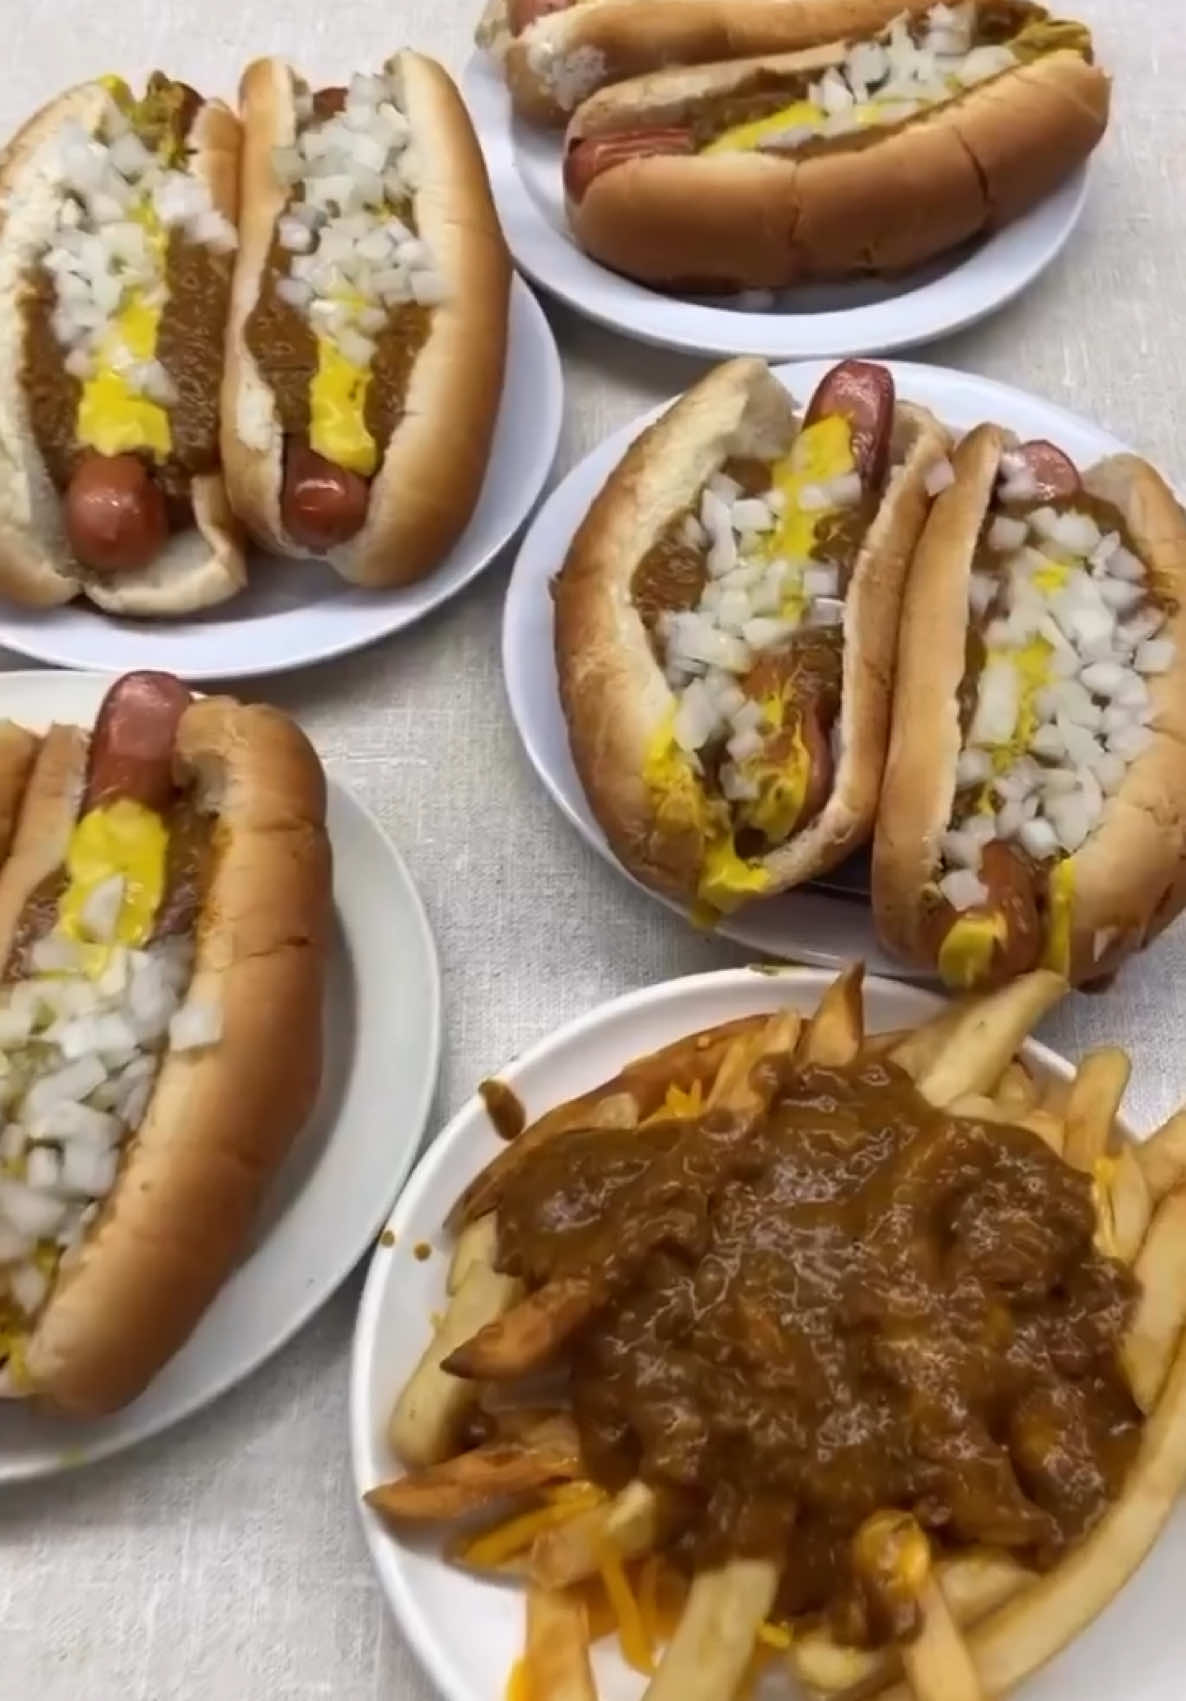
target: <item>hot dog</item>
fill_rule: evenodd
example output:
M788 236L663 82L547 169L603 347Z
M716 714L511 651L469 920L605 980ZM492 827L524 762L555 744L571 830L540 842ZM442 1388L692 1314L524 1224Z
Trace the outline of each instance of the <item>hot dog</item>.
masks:
M577 108L565 136L563 169L570 226L581 247L609 268L656 287L722 291L786 287L802 280L900 271L1005 224L1051 192L1093 149L1107 126L1110 83L1094 62L1087 27L1052 17L1028 0L966 0L912 11L801 52L734 57L688 69L660 70L603 88Z
M841 861L871 830L883 765L900 588L929 504L927 489L945 470L946 434L928 414L896 400L889 370L869 362L846 361L823 377L802 420L784 389L759 361L737 359L714 370L636 441L609 480L577 534L555 584L555 657L575 765L592 807L616 854L637 878L713 914L794 885Z
M278 712L218 698L197 701L168 674L128 674L110 687L89 738L79 727L53 725L32 755L0 740L0 792L23 791L9 856L0 872L0 1044L5 1122L0 1136L0 1395L36 1397L59 1410L86 1416L111 1411L137 1395L186 1339L242 1249L259 1197L312 1106L319 1082L322 990L331 900L324 781L316 756L300 731Z
M223 453L233 505L261 544L284 555L324 555L340 574L360 585L385 586L413 581L436 566L468 523L485 476L504 370L510 269L477 142L458 93L440 65L415 53L401 52L376 76L355 76L347 89L312 90L278 58L250 65L240 88L245 137L242 240L235 272L223 409Z
M239 125L226 107L157 72L138 99L120 79L107 77L71 89L38 112L0 155L0 193L7 213L0 228L0 268L5 306L0 311L0 433L13 448L0 459L0 593L23 605L50 606L83 595L108 611L149 616L178 615L228 599L246 583L241 532L228 507L219 457L218 407L238 200Z
M574 0L492 0L478 27L477 40L501 61L516 113L534 123L562 127L581 102L600 88L660 68L697 65L726 59L794 51L834 40L840 28L859 35L884 27L900 15L925 11L932 0L813 0Z
M954 455L955 481L936 501L918 548L904 600L892 733L872 858L872 894L878 930L888 949L959 988L992 985L1044 964L1080 984L1101 979L1169 923L1186 902L1186 810L1181 801L1180 750L1186 727L1180 672L1186 652L1186 520L1159 474L1135 456L1117 455L1082 474L1059 446L1043 441L1020 444L996 426L984 425L965 438Z

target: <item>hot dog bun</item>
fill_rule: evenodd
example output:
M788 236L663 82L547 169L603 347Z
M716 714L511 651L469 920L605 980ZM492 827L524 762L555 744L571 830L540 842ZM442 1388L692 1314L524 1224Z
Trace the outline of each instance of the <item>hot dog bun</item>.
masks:
M515 110L533 123L562 127L579 104L600 88L664 67L691 66L719 60L793 51L876 30L903 13L925 12L933 0L584 0L536 19L515 35L508 30L504 18L488 11L478 38L501 57Z
M190 489L194 524L171 532L164 547L150 567L106 579L82 570L73 557L66 532L63 498L50 479L33 431L23 376L26 303L30 269L51 239L55 214L64 194L59 150L63 124L72 119L93 132L109 96L100 81L75 86L49 103L27 122L0 156L0 498L0 595L26 606L51 607L84 595L108 612L137 616L179 615L224 601L247 583L241 532L230 511L220 473L196 475ZM237 218L239 123L220 101L205 101L189 132L189 170L207 186L213 208L233 224Z
M125 1142L118 1178L78 1247L65 1257L23 1347L19 1375L0 1370L0 1393L33 1396L69 1413L95 1416L133 1399L184 1341L241 1254L260 1195L311 1109L320 1081L324 965L331 922L330 851L325 832L325 784L317 757L298 728L275 710L213 697L193 703L182 715L174 749L174 776L180 786L195 788L199 809L214 816L214 852L196 929L196 958L187 996L222 1010L222 1037L200 1050L166 1050L143 1118ZM88 737L78 728L54 727L42 743L11 854L0 876L0 955L7 957L20 911L39 882L59 868L78 815L88 761Z
M571 228L584 250L612 269L656 286L728 290L784 287L800 280L903 270L1006 223L1046 196L1097 144L1107 124L1110 84L1101 70L1072 49L1061 49L1015 67L932 111L852 145L798 159L753 151L634 158L594 178L581 198L567 200ZM842 45L658 73L602 89L577 110L566 134L566 151L598 135L684 123L704 98L728 95L763 75L804 72L813 79L845 58Z
M793 401L761 361L739 358L714 370L636 440L599 495L573 542L554 588L556 662L573 757L591 807L617 855L638 879L685 901L696 898L706 845L694 823L673 821L643 776L657 733L672 713L674 698L631 596L635 567L672 517L695 503L708 478L730 457L772 460L786 453L799 428ZM815 819L763 858L768 893L786 889L839 862L870 832L879 789L888 729L900 589L929 503L923 486L927 470L944 453L945 434L926 411L898 403L892 429L892 469L873 522L865 535L845 597L839 751L830 796Z
M969 579L980 529L993 496L1002 454L1017 443L1010 433L988 424L967 435L952 457L957 481L936 500L914 559L903 602L892 732L873 848L872 895L877 932L889 950L920 969L936 967L923 923L939 860L939 841L952 816L961 733L956 698L965 669ZM1163 634L1173 640L1177 657L1170 670L1148 681L1154 712L1150 746L1130 762L1120 788L1107 799L1099 824L1069 860L1071 870L1068 963L1058 966L1075 982L1100 978L1158 934L1186 905L1186 811L1181 782L1181 749L1186 736L1186 703L1181 684L1186 641L1186 517L1157 471L1136 456L1117 454L1082 475L1083 490L1112 504L1122 515L1134 548L1147 568L1149 586L1169 610Z
M455 85L435 60L403 50L384 67L401 89L401 108L409 122L421 173L414 199L415 226L444 282L446 298L433 307L429 332L411 367L403 408L371 484L365 524L349 542L325 552L340 575L362 586L386 586L409 582L432 570L460 535L472 514L484 478L500 399L505 359L510 265L492 202L479 146ZM245 135L241 242L233 291L223 403L223 455L233 505L255 537L267 548L291 557L309 555L285 527L281 506L285 443L275 398L247 344L246 323L259 298L275 227L289 193L274 174L273 148L291 144L296 133L295 73L280 59L264 59L249 67L240 86Z

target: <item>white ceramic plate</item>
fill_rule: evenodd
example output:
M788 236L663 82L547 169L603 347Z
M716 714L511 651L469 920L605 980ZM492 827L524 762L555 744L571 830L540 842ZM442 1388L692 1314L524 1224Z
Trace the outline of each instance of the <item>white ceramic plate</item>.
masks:
M448 1255L440 1224L456 1196L500 1146L476 1095L434 1141L406 1188L390 1220L395 1246L377 1249L367 1278L355 1335L351 1390L351 1437L357 1494L399 1471L383 1437L390 1406L430 1336L429 1312L441 1306ZM814 970L790 970L775 976L742 968L682 979L621 997L563 1028L500 1072L533 1116L611 1076L627 1060L704 1026L783 1005L813 1009L828 977ZM507 1674L523 1645L522 1591L480 1580L440 1561L438 1541L396 1542L364 1507L364 1531L384 1593L427 1673L447 1701L502 1701ZM1108 1701L1179 1701L1183 1652L1179 1580L1186 1562L1186 1511L1179 1507L1155 1550L1120 1597L1071 1647L1017 1693L1027 1701ZM866 1014L870 1031L916 1023L942 1001L920 989L886 981L866 982ZM598 1645L595 1662L600 1701L636 1701L644 1686L608 1642ZM1023 1054L1036 1068L1067 1077L1071 1067L1046 1048L1030 1043ZM763 1701L804 1695L774 1671L759 1690ZM421 1240L433 1246L435 1256L418 1263L411 1250Z
M547 584L562 565L570 540L593 499L633 438L669 404L664 404L608 439L573 469L542 506L522 544L513 572L504 609L503 665L512 716L529 757L550 795L589 844L620 868L590 810L572 762L553 666L552 607ZM860 956L872 972L908 975L912 972L882 952L875 938L867 904L858 897L833 896L809 887L753 904L718 924L721 935L769 956L832 964ZM926 405L950 426L962 432L987 419L1009 426L1023 438L1050 438L1083 467L1124 447L1107 433L1045 401L972 374L907 362L889 361L900 396ZM776 373L800 401L806 402L829 363L816 361L781 367Z
M810 286L780 292L772 305L746 309L716 304L712 299L664 295L607 270L582 252L567 227L561 178L561 143L556 133L537 130L515 118L501 74L484 53L470 58L461 84L484 150L503 230L519 267L538 284L591 319L648 343L706 354L755 354L779 359L889 351L914 346L953 332L1000 308L1027 287L1057 256L1079 220L1087 194L1087 167L1075 171L1054 194L1004 230L897 278Z
M355 650L413 624L464 587L495 559L529 516L551 468L559 438L563 405L563 381L557 348L545 316L526 285L516 277L512 294L507 372L490 464L474 516L448 558L424 580L405 588L374 592L349 586L324 563L285 561L253 555L248 590L219 608L179 621L136 621L109 617L84 600L50 610L21 610L0 603L0 647L60 667L120 672L146 667L165 669L191 681L259 676L304 666ZM441 453L448 454L447 434L442 435Z
M86 1424L39 1416L19 1403L0 1402L0 1483L38 1477L121 1451L193 1413L242 1379L280 1348L333 1292L373 1241L417 1150L435 1087L440 1050L440 986L435 947L423 909L402 859L372 817L343 788L330 784L329 821L335 868L336 933L327 979L324 1084L313 1115L269 1189L249 1250L190 1339L137 1402L110 1418ZM0 715L38 729L55 720L90 725L109 680L96 675L14 673L0 676Z

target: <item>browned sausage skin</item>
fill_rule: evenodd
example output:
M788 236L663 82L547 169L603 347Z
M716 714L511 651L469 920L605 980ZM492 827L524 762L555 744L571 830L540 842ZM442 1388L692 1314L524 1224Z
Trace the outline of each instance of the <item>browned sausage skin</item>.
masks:
M108 456L90 452L82 457L74 471L65 495L65 521L69 546L79 563L97 574L113 576L147 567L163 548L169 532L165 497L143 462L133 454Z
M551 14L569 9L574 0L508 0L507 11L507 23L511 35L518 35L530 25Z
M1021 471L1020 485L1026 491L1025 500L1047 502L1072 499L1081 491L1081 482L1078 470L1068 456L1055 445L1046 440L1030 440L1011 453ZM1007 479L999 494L999 500L1008 503L1011 480Z
M189 690L172 674L144 671L125 675L108 691L98 714L89 747L88 778L82 813L127 798L163 814L173 793L173 750L181 717L192 700Z
M369 500L369 482L360 475L340 467L314 451L307 443L292 439L288 446L281 500L281 511L285 530L297 544L314 552L321 552L348 542L364 526Z
M572 201L579 203L594 180L607 171L630 160L661 155L690 155L696 151L694 135L690 127L670 126L645 129L578 141L567 149L563 169L566 193Z
M852 452L856 468L866 489L879 489L884 480L888 464L894 405L894 380L886 367L859 360L848 360L836 365L821 381L805 414L805 429L824 417L841 416L850 426Z

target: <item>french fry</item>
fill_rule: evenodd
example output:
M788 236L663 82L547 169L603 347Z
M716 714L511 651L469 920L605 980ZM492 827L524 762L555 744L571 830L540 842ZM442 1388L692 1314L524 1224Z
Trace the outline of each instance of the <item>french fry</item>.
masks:
M1042 1107L1029 1111L1020 1121L1022 1126L1038 1136L1057 1155L1062 1156L1065 1126L1061 1118Z
M580 1127L631 1127L650 1116L662 1103L669 1087L675 1085L688 1092L698 1080L703 1088L714 1079L732 1039L757 1031L767 1018L759 1015L744 1017L686 1037L630 1063L618 1075L589 1092L552 1109L520 1133L512 1143L502 1148L464 1191L447 1218L447 1225L457 1231L462 1223L495 1208L506 1181L536 1149L561 1134Z
M598 1701L590 1664L587 1615L584 1605L576 1596L531 1584L528 1589L526 1613L526 1660L530 1701Z
M1159 1200L1180 1184L1186 1177L1186 1106L1169 1118L1137 1148L1137 1155L1154 1200Z
M1178 1190L1166 1196L1157 1207L1133 1268L1141 1288L1136 1310L1121 1348L1121 1358L1135 1401L1146 1414L1154 1408L1186 1322L1186 1191Z
M1078 1545L1053 1568L970 1633L968 1643L983 1691L990 1697L1003 1696L1054 1655L1090 1623L1127 1582L1155 1542L1186 1481L1186 1340L1180 1340L1161 1396L1144 1429L1139 1448L1120 1495ZM900 1684L883 1691L881 1701L909 1701L909 1690Z
M897 1043L889 1052L889 1060L917 1082L934 1063L963 1017L966 1001L946 1006L935 1015L913 1029L906 1030Z
M721 1568L699 1572L693 1580L680 1621L644 1694L643 1701L722 1701L733 1696L749 1664L758 1630L771 1609L778 1586L778 1567L764 1558L729 1559Z
M1024 1127L1039 1137L1057 1154L1062 1155L1063 1125L1059 1119L1039 1108L1020 1109L1012 1105L1002 1104L998 1098L976 1093L968 1093L956 1098L946 1108L951 1115L980 1121Z
M802 1026L802 1019L796 1011L785 1010L770 1016L756 1033L739 1037L732 1041L708 1095L706 1109L724 1109L754 1114L765 1110L768 1097L751 1079L752 1071L763 1059L792 1051Z
M608 1546L624 1561L636 1560L654 1549L663 1531L663 1511L658 1493L639 1479L627 1485L611 1502L593 1508L539 1535L531 1548L530 1565L532 1575L542 1587L562 1588L597 1573L600 1553Z
M894 1623L903 1607L915 1618L911 1634L899 1642L900 1657L912 1695L919 1701L983 1701L983 1693L967 1648L934 1572L929 1541L913 1515L886 1511L866 1519L853 1539L853 1566L869 1594L880 1603L888 1620Z
M528 1295L458 1345L442 1362L442 1369L455 1378L509 1380L528 1374L547 1362L604 1301L604 1290L593 1278L579 1275L554 1279Z
M388 1440L394 1452L410 1467L424 1467L444 1460L453 1451L464 1419L476 1400L478 1387L443 1370L443 1362L455 1348L515 1303L523 1290L519 1280L496 1272L487 1260L475 1259L450 1301L444 1317L395 1404L388 1426Z
M960 1007L959 1015L917 1084L923 1097L941 1109L966 1093L986 1093L999 1078L1032 1028L1058 1001L1067 990L1066 980L1050 971L1037 970L1020 977L991 994Z
M457 1294L474 1264L492 1265L496 1254L497 1238L497 1221L495 1213L491 1212L465 1225L456 1242L446 1279L446 1290L449 1296Z
M1114 1156L1106 1155L1096 1160L1093 1171L1093 1189L1097 1213L1096 1247L1106 1255L1131 1263L1140 1250L1150 1223L1152 1204L1150 1192L1132 1143L1125 1141Z
M798 1054L802 1063L833 1067L843 1067L853 1062L861 1049L863 1038L863 1009L862 988L864 968L860 962L847 967L825 992L814 1015L806 1022Z
M858 1696L872 1695L901 1670L901 1660L896 1646L865 1650L838 1643L825 1626L814 1626L795 1635L786 1656L788 1667L801 1684L827 1695L843 1692L846 1701L855 1701ZM957 1624L964 1628L971 1627L1034 1581L1036 1575L1002 1551L979 1549L938 1560L936 1569L942 1591Z
M865 1033L859 1054L864 1058L874 1059L889 1058L896 1048L901 1047L914 1030L901 1028L899 1029L883 1030L873 1034Z
M1005 1114L1007 1120L1016 1121L1039 1105L1039 1092L1036 1084L1023 1064L1015 1060L1005 1070L993 1090L992 1097Z
M986 1094L967 1093L955 1099L944 1108L955 1117L999 1123L1005 1123L1014 1120L992 1097Z
M1065 1117L1064 1159L1076 1168L1090 1173L1096 1160L1107 1151L1119 1106L1129 1079L1131 1063L1127 1054L1118 1048L1106 1047L1091 1051L1084 1056L1071 1087Z
M571 1419L559 1414L539 1424L529 1439L490 1442L371 1489L363 1496L367 1503L391 1521L433 1521L459 1517L502 1497L532 1490L551 1482L579 1477L582 1473L579 1436Z

